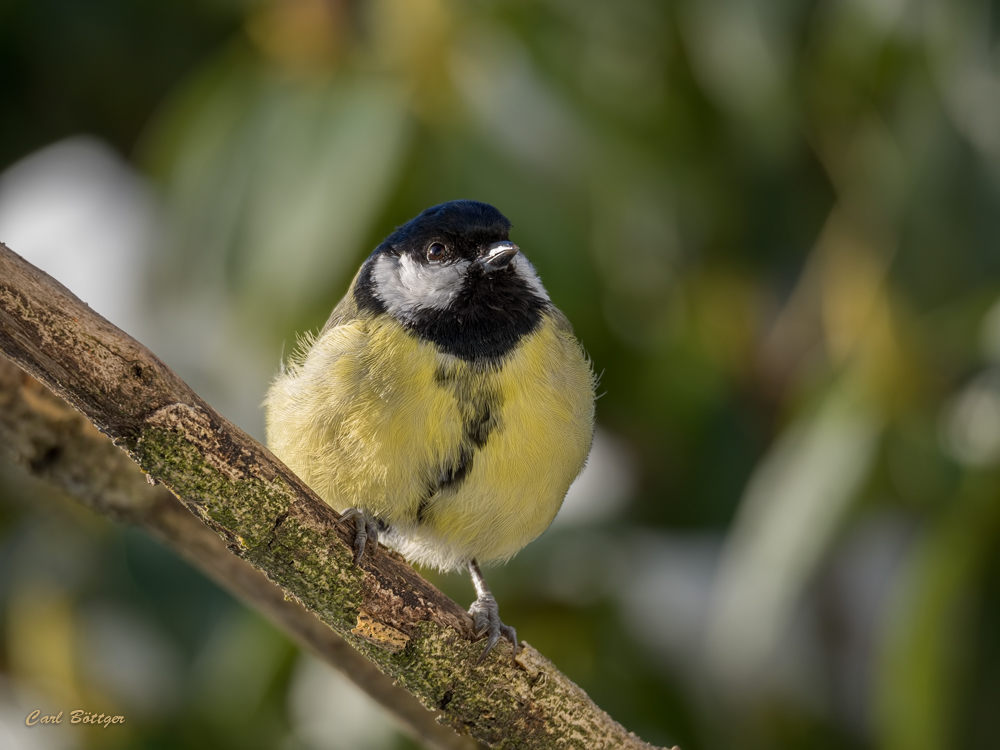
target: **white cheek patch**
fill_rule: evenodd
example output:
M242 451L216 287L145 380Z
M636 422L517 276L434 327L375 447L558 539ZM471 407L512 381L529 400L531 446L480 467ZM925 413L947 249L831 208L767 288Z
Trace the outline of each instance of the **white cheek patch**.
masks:
M511 263L517 274L526 284L532 292L542 300L548 302L550 299L537 274L534 268L524 255L519 252L514 258Z
M385 305L390 314L402 319L413 318L419 311L429 309L445 309L460 291L470 262L462 260L446 265L425 265L413 260L410 256L405 254L400 257L382 255L376 261L373 273L378 296Z

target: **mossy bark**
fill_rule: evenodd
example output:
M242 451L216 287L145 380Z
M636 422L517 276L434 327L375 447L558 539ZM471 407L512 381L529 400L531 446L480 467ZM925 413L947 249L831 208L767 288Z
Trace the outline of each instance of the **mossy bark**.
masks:
M163 484L193 513L222 538L231 552L247 561L317 617L454 729L496 748L607 747L650 747L612 720L538 652L526 645L514 663L505 648L498 648L483 665L475 664L483 646L473 642L468 614L384 548L353 568L352 529L339 522L339 516L264 448L215 412L170 370L140 344L98 316L63 287L0 244L0 351L84 414L130 456L152 480Z

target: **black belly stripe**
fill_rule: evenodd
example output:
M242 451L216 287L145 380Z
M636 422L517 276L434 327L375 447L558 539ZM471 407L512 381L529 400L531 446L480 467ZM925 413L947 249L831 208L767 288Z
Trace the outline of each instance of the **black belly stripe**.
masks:
M445 369L440 367L435 374L436 383L453 391L463 420L462 440L457 455L441 469L436 479L428 485L427 494L420 500L416 513L417 524L425 522L430 507L435 497L444 492L454 492L462 485L472 469L476 453L486 445L490 436L499 429L502 399L498 390L487 387L473 388L469 380L458 376L457 368Z
M423 523L426 519L426 513L429 507L432 495L432 494L424 497L419 501L416 517L416 521L418 525Z
M464 480L470 470L471 470L474 458L474 452L467 450L463 447L460 451L456 462L451 466L442 471L438 479L435 491L452 488L457 488Z
M496 422L493 417L490 399L487 398L476 404L471 417L464 422L463 429L466 440L470 441L477 449L483 447L496 426Z
M424 523L429 508L434 497L446 490L459 488L471 469L475 454L462 448L455 463L442 470L436 481L430 484L426 494L419 502L416 515L417 524Z

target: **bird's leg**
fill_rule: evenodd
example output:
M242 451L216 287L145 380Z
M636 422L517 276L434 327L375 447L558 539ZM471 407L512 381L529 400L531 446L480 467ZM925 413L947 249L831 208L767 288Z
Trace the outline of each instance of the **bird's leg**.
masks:
M378 537L378 527L376 521L364 511L356 508L348 508L341 516L341 521L347 521L354 520L356 532L354 544L355 553L354 560L354 565L358 565L365 555L366 547L370 549L370 554L374 555L377 551Z
M469 613L473 619L473 628L476 639L488 637L487 645L476 663L482 663L488 653L499 641L501 636L512 644L514 658L517 654L518 643L515 629L503 623L499 618L498 605L491 592L475 559L469 561L468 568L477 594L477 598L470 608Z

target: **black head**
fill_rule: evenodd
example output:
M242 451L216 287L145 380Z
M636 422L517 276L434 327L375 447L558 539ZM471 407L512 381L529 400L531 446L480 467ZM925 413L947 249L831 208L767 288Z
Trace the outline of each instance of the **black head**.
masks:
M468 360L497 360L513 349L522 337L534 330L550 300L530 263L509 239L510 222L491 205L465 199L431 207L393 232L367 259L353 289L359 308L378 314L390 314L416 336L433 342L442 350Z
M407 252L423 257L427 248L436 242L444 245L448 256L446 260L462 258L472 261L478 258L484 247L496 242L509 240L511 224L507 218L491 205L471 200L458 200L427 208L415 218L396 229L375 252L381 252L387 245L397 252Z

